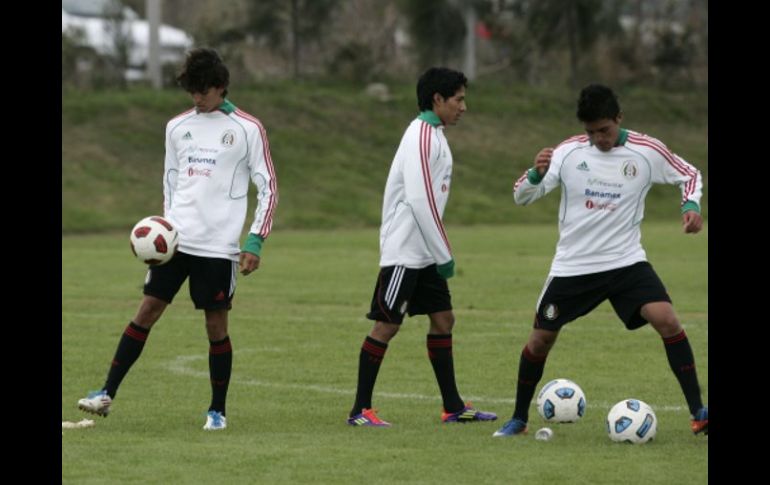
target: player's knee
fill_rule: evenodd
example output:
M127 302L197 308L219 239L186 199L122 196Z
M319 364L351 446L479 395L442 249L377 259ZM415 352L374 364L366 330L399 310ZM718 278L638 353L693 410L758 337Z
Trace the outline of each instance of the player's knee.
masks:
M671 314L672 315L667 315L650 322L652 325L661 336L665 338L679 334L683 329L678 319L675 315Z
M398 332L400 328L400 325L381 322L376 322L371 332L370 336L376 340L386 343L390 341Z
M527 345L530 351L534 356L541 357L546 357L556 340L557 332L539 332L531 336Z

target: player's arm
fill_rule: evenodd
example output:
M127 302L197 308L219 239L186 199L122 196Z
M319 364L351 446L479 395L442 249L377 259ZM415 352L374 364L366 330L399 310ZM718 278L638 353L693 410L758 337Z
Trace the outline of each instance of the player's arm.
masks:
M175 188L177 183L178 169L179 162L176 156L176 152L171 141L171 133L169 127L166 128L165 145L164 172L163 179L163 194L164 198L163 205L163 211L164 217L167 216L172 203Z
M261 248L263 243L271 231L274 211L278 200L277 180L271 156L266 132L260 123L250 144L251 157L249 162L250 176L257 189L257 205L255 211L255 217L240 254L240 270L242 274L246 275L259 268Z
M406 198L416 222L430 252L437 264L439 273L446 279L454 275L454 262L450 246L441 217L438 211L433 189L432 168L434 163L438 160L439 146L432 134L434 128L429 128L426 123L421 130L431 130L420 135L421 140L425 136L430 136L430 142L425 144L414 141L414 147L403 162L404 166L403 170Z
M529 168L521 177L514 182L513 191L513 195L515 203L521 205L527 205L542 197L555 188L559 183L558 170L552 170L555 149L547 147L540 150L536 155L533 167Z
M652 153L650 159L655 161L653 178L653 182L670 184L679 186L681 191L680 208L682 216L682 225L684 233L698 233L702 228L703 221L700 212L700 201L702 194L702 176L700 171L681 157L672 152L662 143L654 139L649 139L649 145L648 150Z

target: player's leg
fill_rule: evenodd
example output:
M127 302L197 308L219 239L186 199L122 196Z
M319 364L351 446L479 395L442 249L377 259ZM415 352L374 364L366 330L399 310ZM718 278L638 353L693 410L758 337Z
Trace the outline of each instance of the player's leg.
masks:
M226 401L232 369L233 352L228 332L228 315L236 285L237 263L228 259L195 257L191 263L190 282L190 294L196 308L204 310L207 335L209 342L209 367L212 396L205 423L203 430L219 430L227 428L226 413Z
M443 408L442 420L445 415L457 413L464 409L465 404L458 392L455 375L452 350L453 346L452 337L452 331L455 321L454 313L450 310L446 310L428 314L430 323L426 344L429 358L442 396Z
M702 403L693 352L686 334L674 310L669 297L662 282L649 263L643 262L631 266L622 273L616 283L616 293L609 299L628 329L638 328L649 322L662 338L670 367L676 377L685 396L690 412L693 417L691 426L694 433L708 432L708 422L707 409Z
M380 420L372 406L372 396L377 377L390 340L395 336L400 328L400 324L376 321L368 336L364 340L359 355L359 360L356 395L355 400L347 421L350 425L388 427L390 423Z
M369 312L367 318L375 321L371 331L365 338L362 344L359 356L356 397L347 420L349 425L386 427L391 425L377 417L372 406L372 396L378 373L391 339L397 334L405 314L407 301L414 287L414 271L401 266L382 267L377 278Z
M531 333L520 355L519 364L515 408L511 419L492 436L500 437L511 436L526 433L530 405L543 374L547 356L555 343L562 326L579 317L588 313L607 298L607 290L610 272L568 277L548 277L538 300Z
M426 342L429 358L442 396L443 408L441 419L443 423L485 421L492 421L497 419L497 414L478 410L469 403L465 403L461 397L457 388L453 359L453 350L452 331L455 321L454 313L450 310L428 313L430 323L430 327Z
M90 392L87 397L79 400L78 405L82 410L107 417L112 402L122 381L132 366L141 354L152 327L159 319L178 291L187 275L187 255L178 253L171 261L161 266L150 267L145 280L144 295L136 314L132 320L124 330L111 363L105 383L101 390Z
M441 418L443 422L487 421L496 419L496 414L479 411L463 401L457 389L453 359L453 349L452 332L455 322L455 317L452 311L451 297L446 279L437 272L436 265L432 264L417 271L416 284L411 298L408 302L407 309L409 316L427 314L429 318L429 330L426 340L428 355L442 396L443 408Z
M701 393L696 370L694 355L686 333L679 322L672 305L666 301L647 303L641 307L640 315L652 325L662 338L668 361L671 369L677 379L684 394L692 417L691 427L693 432L708 434L708 412L701 399Z

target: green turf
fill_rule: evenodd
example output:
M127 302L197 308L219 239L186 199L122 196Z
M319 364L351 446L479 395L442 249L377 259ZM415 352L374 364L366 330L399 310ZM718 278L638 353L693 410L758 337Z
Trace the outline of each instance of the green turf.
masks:
M552 426L556 436L549 442L535 441L534 431L545 424L532 406L529 436L498 440L490 436L512 412L518 356L530 329L534 305L547 272L556 239L555 225L531 225L447 227L457 259L457 275L450 282L457 319L454 335L455 365L460 392L480 409L497 412L502 419L495 423L443 425L439 422L441 400L425 350L426 317L410 318L388 349L375 390L374 402L382 418L394 423L391 429L355 429L343 423L353 401L360 344L371 326L365 319L377 269L377 229L326 231L277 231L266 242L261 269L249 277L240 276L229 327L234 349L234 370L228 402L228 430L213 433L201 431L209 398L206 339L202 313L193 310L185 286L151 334L143 354L124 381L108 419L81 414L76 400L102 384L119 338L139 303L145 268L130 256L127 233L62 237L62 420L96 419L94 428L62 431L62 483L480 483L701 484L707 482L708 437L691 435L684 398L668 366L660 339L649 326L628 333L606 304L565 328L548 361L542 383L561 376L575 380L587 394L587 415L578 423ZM696 236L682 234L676 218L643 225L648 256L669 290L694 349L705 402L708 397L707 230ZM641 447L610 442L603 423L611 405L630 396L651 403L659 419L657 439Z

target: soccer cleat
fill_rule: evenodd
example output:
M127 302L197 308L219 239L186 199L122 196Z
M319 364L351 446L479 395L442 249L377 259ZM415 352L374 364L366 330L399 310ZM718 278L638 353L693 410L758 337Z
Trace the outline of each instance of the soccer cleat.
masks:
M527 434L528 430L527 423L517 418L513 418L504 424L502 428L493 433L493 437L504 437L518 435L523 434Z
M391 423L381 420L376 414L376 410L368 408L367 409L363 409L361 413L352 416L347 419L347 424L354 426L386 427L390 427Z
M708 409L705 405L697 412L691 421L691 429L694 434L704 433L703 434L708 436Z
M83 398L78 401L78 408L84 411L106 417L109 413L112 400L105 390L91 391L87 397Z
M203 430L221 430L227 428L227 421L225 416L221 412L212 410L207 412L207 417L205 425L203 426Z
M493 413L479 411L472 407L471 403L467 403L462 410L452 413L447 412L444 410L441 417L442 422L446 423L455 422L489 421L493 421L497 419L497 415Z

